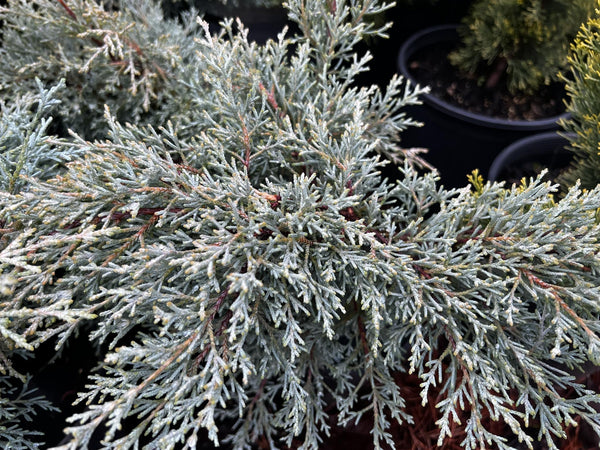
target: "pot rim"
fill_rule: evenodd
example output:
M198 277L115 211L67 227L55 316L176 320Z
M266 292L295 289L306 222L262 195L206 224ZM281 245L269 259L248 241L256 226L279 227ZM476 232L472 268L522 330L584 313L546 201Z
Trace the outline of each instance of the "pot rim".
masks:
M530 121L501 119L471 112L465 109L457 107L429 93L421 94L424 101L434 108L460 120L481 126L497 129L531 131L537 131L559 129L559 121L571 117L568 112L542 119ZM411 74L407 65L409 58L417 51L427 46L458 37L458 24L446 24L426 28L411 35L402 45L398 54L398 68L401 74L412 84L420 84Z
M559 149L560 152L569 153L568 146L570 143L570 138L576 136L576 134L557 131L551 131L535 134L519 139L508 146L497 155L489 169L487 177L489 181L499 181L498 178L505 166L515 162L525 156L534 157L548 154L546 145L555 144L553 150ZM560 143L564 143L563 147L556 147Z

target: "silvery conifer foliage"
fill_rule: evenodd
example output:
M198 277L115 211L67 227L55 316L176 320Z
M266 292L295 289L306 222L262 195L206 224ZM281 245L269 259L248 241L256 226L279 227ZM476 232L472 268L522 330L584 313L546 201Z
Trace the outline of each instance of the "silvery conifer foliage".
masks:
M24 187L27 177L35 177L39 179L49 179L70 158L75 157L76 154L64 152L60 146L53 145L47 140L46 131L52 120L50 113L60 102L56 99L57 91L64 87L62 83L48 91L44 90L41 82L37 79L38 93L31 92L6 103L1 103L0 119L0 188L5 191L16 193Z
M110 105L103 112L106 139L91 141L77 134L50 142L67 155L78 155L51 179L28 178L21 192L0 191L0 269L3 280L0 304L3 361L14 351L30 351L46 339L57 338L57 349L83 324L92 327L91 341L108 345L106 357L80 398L89 408L71 419L70 440L62 450L86 448L101 423L105 448L196 448L201 428L215 444L222 438L237 448L250 448L260 437L276 448L288 445L316 449L335 421L343 425L372 418L374 446L393 445L390 423L411 421L394 375L399 371L415 372L422 380L423 399L431 387L441 384L440 446L460 410L467 411L465 448L511 448L506 436L493 434L480 419L485 413L506 423L520 443L531 448L536 438L552 443L578 415L600 431L600 417L593 406L600 398L573 380L570 372L589 361L598 365L600 291L597 285L600 267L598 250L600 191L571 190L559 203L552 200L553 187L538 180L508 190L473 177L472 187L450 191L436 185L435 174L418 174L408 153L399 180L383 180L381 154L402 158L398 134L413 122L402 113L403 106L416 102L420 90L394 78L385 91L354 86L355 75L366 69L368 58L356 55L352 48L362 37L384 33L365 19L387 8L377 0L290 0L287 7L302 34L269 41L264 47L251 43L227 21L217 36L204 31L191 41L190 60L178 68L183 77L174 79L169 104L177 105L163 127L120 121ZM36 175L36 159L25 159L22 170ZM532 436L524 429L532 421L540 421L539 436ZM237 421L225 436L218 436L220 424Z
M2 192L14 194L27 189L27 181L31 176L43 181L57 174L68 160L80 156L48 142L47 129L51 122L50 114L60 102L55 97L63 85L45 91L38 81L38 93L31 92L10 102L1 104L0 117L0 187ZM0 401L0 447L15 450L40 448L43 437L32 424L35 413L42 409L53 409L49 402L27 386L27 378L14 369L12 361L15 357L24 358L28 350L32 351L36 343L12 332L11 324L16 317L30 314L26 309L12 310L3 302L0 308ZM0 276L0 294L6 297L12 294L17 279L4 273ZM44 314L52 315L51 306ZM5 241L2 248L6 250ZM33 314L40 316L39 311Z
M93 0L11 0L9 6L0 8L0 21L4 21L0 58L3 66L0 72L0 97L9 98L36 90L36 79L40 79L46 86L54 86L63 78L67 87L61 94L63 105L54 117L64 127L75 131L87 138L106 137L107 123L103 120L105 103L124 122L146 123L158 126L165 122L186 98L179 90L185 77L180 70L190 64L195 50L193 40L199 30L194 11L183 15L180 22L164 19L159 5L151 0L125 0L97 2Z

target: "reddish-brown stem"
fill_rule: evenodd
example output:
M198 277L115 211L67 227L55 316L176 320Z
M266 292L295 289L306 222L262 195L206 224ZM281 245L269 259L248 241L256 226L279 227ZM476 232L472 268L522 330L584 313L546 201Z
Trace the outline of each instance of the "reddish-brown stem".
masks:
M432 277L432 276L427 270L420 266L416 264L413 264L413 268L424 278L427 279L431 279Z
M264 228L260 228L258 233L255 233L254 236L260 240L265 240L272 236L273 235L273 231L269 229Z
M370 352L366 335L366 330L362 318L358 304L356 301L354 301L355 309L357 313L357 321L359 332L361 342L365 356L368 356Z
M385 233L376 229L368 229L367 232L373 233L375 237L379 242L383 244L387 244L388 242L388 237L385 235L388 233Z
M248 414L250 414L254 407L254 406L259 399L262 395L265 386L267 381L266 379L262 379L258 389L256 393L248 407Z
M336 0L330 0L329 9L330 7L330 12L334 15L336 14L337 8L337 4Z
M278 110L279 106L275 98L275 93L274 88L273 86L269 92L262 83L263 82L259 82L259 88L262 94L263 93L267 98L267 102L274 108L272 109Z
M177 169L178 173L181 173L182 170L188 171L194 174L200 174L203 172L202 171L191 166L179 163L180 164L176 164Z
M65 10L70 17L76 22L78 22L78 19L76 15L72 10L66 3L64 0L57 0Z
M270 204L272 209L277 209L281 200L281 196L277 194L271 194L263 192L258 192L258 195L263 198L267 200Z
M233 314L230 309L225 315L216 333L215 332L215 337L221 336L230 320ZM206 346L196 358L194 362L194 367L196 370L200 363L206 356L210 350L210 346Z
M494 89L498 84L505 73L507 68L507 60L504 58L500 58L495 62L494 68L492 72L485 83L485 87L488 89Z
M215 304L215 308L213 312L208 319L207 324L211 323L215 318L219 311L223 302L229 293L229 287L227 287L220 294ZM219 328L214 336L218 337L224 332L225 328L233 314L231 310L226 314L221 323ZM200 363L206 356L210 350L210 346L208 344L200 353L195 359L193 365L194 370L198 370L197 369Z
M549 291L552 296L556 301L557 311L559 307L566 311L583 329L589 336L594 337L594 332L590 329L582 318L571 308L565 303L558 293L559 287L545 282L536 276L531 272L527 270L523 270L523 271L531 283L535 284Z
M132 212L115 212L110 215L109 219L118 222L128 219L132 217ZM137 215L140 216L152 215L153 216L158 212L163 211L163 208L139 208ZM63 228L65 230L77 228L81 225L81 220L76 220L71 223L67 225ZM103 217L97 216L91 220L90 224L96 224L100 223L103 219ZM182 212L184 210L181 208L171 208L166 211L175 214Z
M349 180L346 183L346 187L347 187L349 191L349 195L352 196L354 192L354 188L353 183L351 179L347 179Z
M154 223L158 221L159 217L160 216L154 215L136 232L135 237L136 239L141 237L147 231L151 228Z
M338 212L347 220L350 221L355 221L359 219L359 217L351 206L346 208L342 209Z

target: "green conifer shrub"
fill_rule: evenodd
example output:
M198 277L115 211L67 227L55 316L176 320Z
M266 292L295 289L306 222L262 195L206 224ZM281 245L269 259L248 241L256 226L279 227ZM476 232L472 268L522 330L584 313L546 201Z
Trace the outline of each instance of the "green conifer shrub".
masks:
M465 17L459 30L461 41L458 49L451 54L450 59L453 64L465 71L477 75L481 84L491 87L495 86L502 76L506 76L507 86L513 92L521 91L530 93L542 86L557 80L559 71L566 67L569 44L576 34L581 24L585 22L596 5L596 0L477 0L472 6L470 13Z
M380 0L290 0L286 7L301 33L256 45L226 22L218 35L208 34L201 20L197 28L149 15L144 30L164 30L139 49L163 64L174 39L180 39L168 77L159 84L163 108L139 113L145 93L130 90L146 72L136 71L128 85L121 78L118 46L98 53L87 77L58 81L47 68L12 54L34 81L19 87L7 80L0 125L0 149L3 165L0 211L0 369L14 390L21 382L13 364L17 354L34 354L41 343L52 339L58 352L82 326L91 328L90 345L109 348L80 399L88 408L71 418L64 450L86 448L102 424L104 448L195 449L202 429L213 443L226 442L237 448L251 448L260 438L272 446L317 449L331 428L332 407L339 425L371 419L374 447L393 446L391 423L410 423L395 373L408 372L420 377L423 401L434 387L441 391L438 445L442 445L458 415L466 415L464 448L532 446L537 439L553 444L577 418L600 433L599 397L570 375L590 362L600 366L600 314L599 189L582 192L575 186L560 202L553 201L554 187L538 180L510 189L472 177L472 185L456 191L437 186L435 173L420 174L412 154L399 148L399 133L414 123L401 109L417 101L422 90L393 77L386 89L354 86L355 76L367 69L368 56L358 56L352 48L363 38L383 33L369 18L387 9ZM66 61L79 60L76 73L84 73L94 44L78 26L101 7L86 0L60 1L58 7L68 19L60 26L77 28L82 36ZM35 5L5 37L4 49L36 49L32 26L59 23L58 15L46 16L47 0L34 0ZM134 17L152 2L123 0L104 6L116 19L106 21L104 33L128 45L118 17ZM28 415L33 403L18 402L3 389L0 402L18 413L0 421L0 442L9 448L25 439L9 432L16 417ZM98 105L111 98L97 126L91 127L79 110L86 101ZM399 180L383 179L384 156L402 161ZM74 131L65 136L49 136L49 117L58 118ZM514 438L492 431L481 419L484 415L507 426ZM18 0L1 13L7 24L25 6ZM74 37L48 26L58 45L66 46ZM79 98L80 81L92 80L99 89ZM105 95L118 82L126 86L121 95ZM149 57L139 64L152 68L155 60ZM40 448L33 439L26 448Z
M577 37L571 45L571 52L569 56L569 68L572 76L564 77L568 96L567 108L571 115L570 119L562 123L564 130L574 133L570 139L570 147L574 152L574 161L570 168L563 174L562 182L568 185L573 185L579 179L583 188L594 188L600 181L600 112L597 107L600 102L600 81L598 77L600 70L600 12L596 9L596 14L585 24L581 28Z

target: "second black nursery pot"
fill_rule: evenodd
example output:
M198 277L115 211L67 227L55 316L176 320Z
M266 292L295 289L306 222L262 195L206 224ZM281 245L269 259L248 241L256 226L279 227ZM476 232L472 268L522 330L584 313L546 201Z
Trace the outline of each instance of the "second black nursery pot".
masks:
M519 183L521 178L536 177L542 169L548 169L548 178L553 181L569 165L573 158L573 152L569 150L569 140L567 136L553 132L546 132L532 135L514 142L502 151L495 159L490 168L488 178L492 181L505 181L509 183Z
M423 123L423 127L418 128L412 127L402 133L402 146L406 148L423 147L429 149L424 158L439 170L442 184L447 187L463 187L467 182L467 175L477 168L485 177L495 157L506 147L515 141L536 133L559 129L558 120L565 115L530 121L500 119L473 113L455 106L429 93L422 96L423 104L406 108L407 113L410 117ZM419 83L410 70L410 59L418 52L433 46L446 45L458 42L457 25L442 25L425 29L409 37L401 47L398 58L398 68L401 74L412 83Z

